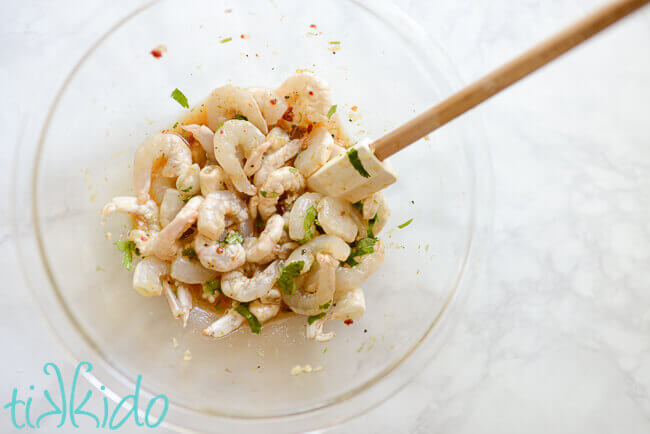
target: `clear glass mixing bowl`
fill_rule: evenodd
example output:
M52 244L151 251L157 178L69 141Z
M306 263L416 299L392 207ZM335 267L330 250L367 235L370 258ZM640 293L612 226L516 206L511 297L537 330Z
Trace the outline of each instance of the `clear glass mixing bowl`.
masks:
M196 104L214 88L230 81L236 85L275 87L299 68L314 71L330 84L341 116L353 137L377 137L459 88L457 77L444 55L404 13L388 3L373 1L370 7L351 0L307 2L300 0L227 2L193 0L184 2L160 1L144 6L117 24L89 50L65 81L37 142L23 147L17 162L16 211L21 254L32 289L52 327L75 359L92 361L96 368L86 376L95 386L106 385L111 400L132 392L137 374L144 375L142 395L149 398L162 392L170 398L171 408L164 422L169 428L203 430L264 426L265 432L299 431L331 425L362 412L384 400L420 371L437 351L465 293L474 285L491 220L491 166L479 119L474 118L470 132L450 125L391 159L401 179L386 191L393 214L383 234L388 247L385 265L364 284L368 313L350 327L338 322L327 326L337 333L331 342L318 343L304 339L304 319L288 320L265 328L260 337L243 330L221 340L206 339L200 332L201 317L194 315L187 329L171 318L164 298L145 299L131 290L131 274L121 267L118 251L104 234L111 231L114 240L126 229L127 219L112 218L101 227L100 207L114 195L130 194L131 164L135 148L149 134L170 126L185 110L169 96L178 87ZM297 364L323 367L321 371L292 377L289 370ZM161 43L169 50L158 60L148 53ZM411 218L414 223L401 230L395 226ZM183 360L186 349L193 355L191 361Z

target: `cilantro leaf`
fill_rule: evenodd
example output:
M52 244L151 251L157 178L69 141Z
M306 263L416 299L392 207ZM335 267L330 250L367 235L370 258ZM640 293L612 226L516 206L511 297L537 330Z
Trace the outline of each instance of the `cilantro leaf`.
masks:
M260 193L262 197L267 198L274 198L279 196L278 193L274 192L269 192L261 190Z
M326 312L321 312L321 313L314 315L308 317L308 323L309 325L313 324L316 320L320 319L326 315Z
M332 105L329 110L327 116L329 120L334 113L335 113L337 109L337 105Z
M362 212L363 212L363 205L361 201L359 201L352 204L352 205L357 211Z
M373 238L374 236L373 229L374 231L374 226L376 222L377 218L377 213L373 218L368 221L367 237Z
M226 237L221 243L224 244L234 244L239 243L239 244L243 243L244 240L242 234L237 231L231 230Z
M347 153L348 158L353 167L356 169L359 174L365 178L369 178L370 175L363 166L359 158L357 150L352 147Z
M324 310L329 308L332 302L332 300L330 300L326 303L321 305L319 305L319 309Z
M410 224L413 220L413 218L412 218L407 221L397 226L401 229L404 228Z
M231 41L232 41L232 37L228 37L228 38L223 39L219 42L221 43L225 43Z
M306 263L302 260L298 261L292 262L286 266L281 268L279 277L277 282L279 287L287 294L292 294L295 288L295 284L293 281L293 279L299 276Z
M354 259L374 252L374 245L377 243L378 239L374 237L367 237L361 239L357 241L351 251L349 256L345 262L347 264L352 268L360 263Z
M171 93L171 97L175 100L182 106L185 108L189 108L187 97L177 88Z
M304 236L300 243L303 244L311 240L314 236L312 229L312 225L313 225L316 219L317 215L317 210L314 206L310 206L312 207L308 208L304 218L303 228L304 230Z
M235 114L233 117L233 119L237 120L241 120L248 121L248 118L240 114Z
M135 243L132 241L118 241L115 243L121 253L122 251L122 264L128 271L132 270L133 266L133 257L134 251L137 255L137 249Z
M203 283L202 285L204 293L208 294L213 295L217 292L222 293L221 288L221 284L219 279L215 279Z
M248 320L252 333L259 334L261 333L261 326L259 321L256 316L252 314L248 308L248 303L240 303L235 309L235 311Z

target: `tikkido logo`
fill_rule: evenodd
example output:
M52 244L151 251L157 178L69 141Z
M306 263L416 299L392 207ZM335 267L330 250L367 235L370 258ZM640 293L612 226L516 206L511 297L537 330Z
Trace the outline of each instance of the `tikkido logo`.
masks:
M123 397L111 411L105 385L101 385L100 389L103 393L103 411L96 414L90 411L84 410L84 406L90 401L93 395L91 390L87 390L83 398L79 399L80 394L78 381L80 376L92 371L92 364L88 362L81 362L77 364L68 395L66 391L61 371L55 363L49 362L44 365L43 371L46 376L54 375L59 389L54 394L45 388L42 393L49 406L44 412L31 407L36 393L34 385L29 386L29 392L19 394L18 388L13 388L9 402L1 408L8 411L13 426L18 429L26 428L39 429L44 421L48 426L58 421L57 428L63 428L67 421L73 428L79 428L79 422L86 427L93 425L97 428L106 428L112 431L121 427L130 420L137 425L152 428L159 426L163 422L169 407L169 400L164 394L157 395L148 402L145 411L139 411L140 391L142 376L138 374L134 392Z

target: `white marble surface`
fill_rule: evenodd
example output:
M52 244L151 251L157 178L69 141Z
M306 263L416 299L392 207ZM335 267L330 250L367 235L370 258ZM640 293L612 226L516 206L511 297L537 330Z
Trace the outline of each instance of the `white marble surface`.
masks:
M335 428L331 432L592 433L650 433L650 102L650 8L634 16L483 106L495 169L495 226L488 274L465 308L466 312L444 351L416 380L377 409ZM2 2L3 23L0 29L0 94L4 103L0 115L4 136L0 171L5 175L0 185L1 196L9 198L12 154L40 123L59 85L80 55L111 23L135 6L134 2L98 0ZM396 2L423 24L433 39L444 46L466 82L475 78L603 2L588 0L400 1ZM5 403L14 385L26 388L45 360L67 360L48 331L25 285L14 251L10 221L11 211L6 198L0 205L0 270L4 277L3 314L0 318L0 336L8 351L1 356L0 396ZM443 15L446 26L427 27L428 18ZM0 412L0 432L10 429L6 411Z

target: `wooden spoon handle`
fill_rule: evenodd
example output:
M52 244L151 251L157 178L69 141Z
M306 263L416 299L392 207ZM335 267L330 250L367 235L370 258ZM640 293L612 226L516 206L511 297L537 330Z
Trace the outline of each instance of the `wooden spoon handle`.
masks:
M480 79L377 140L372 144L377 158L383 160L411 144L484 101L592 36L649 2L650 0L617 0L577 22Z

